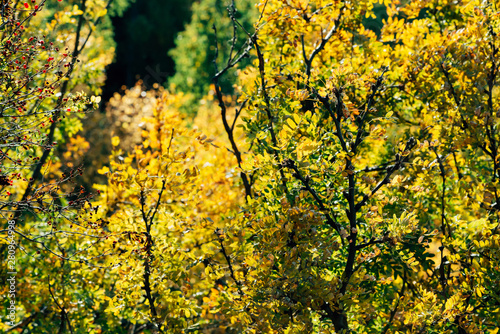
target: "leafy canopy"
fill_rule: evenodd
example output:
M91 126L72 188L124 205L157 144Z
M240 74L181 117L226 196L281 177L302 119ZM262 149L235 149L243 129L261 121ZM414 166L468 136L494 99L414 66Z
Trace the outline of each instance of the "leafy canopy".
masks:
M130 116L140 107L149 110L147 115L126 125L141 135L141 144L133 146L131 138L113 137L110 164L99 171L109 179L106 185L94 185L98 194L78 217L80 232L100 236L90 250L77 242L74 249L91 257L84 265L44 253L46 263L58 263L59 282L54 280L48 264L37 271L51 279L39 290L54 296L44 305L43 293L22 316L51 312L57 323L76 332L143 333L498 333L500 319L499 160L498 5L495 1L339 1L269 0L258 3L259 13L252 28L242 28L231 4L228 24L236 29L225 52L223 38L214 39L215 66L210 92L199 102L195 119L186 119L183 111L192 89L179 87L179 91L157 90L136 94L132 90L113 100ZM383 5L387 16L377 34L367 27ZM49 325L42 317L25 325L34 333ZM51 234L64 245L67 234ZM236 76L230 90L224 80Z

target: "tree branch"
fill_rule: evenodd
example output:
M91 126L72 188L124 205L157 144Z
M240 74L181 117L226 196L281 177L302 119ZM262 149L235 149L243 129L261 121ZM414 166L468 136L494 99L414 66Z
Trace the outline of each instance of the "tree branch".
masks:
M233 154L237 160L238 166L240 169L240 177L242 180L245 190L245 198L252 197L251 183L247 175L242 168L242 158L241 153L236 143L234 136L234 126L237 118L246 103L246 101L241 105L240 109L236 111L236 115L230 127L227 117L227 109L223 97L219 82L219 78L227 71L241 61L244 57L248 57L249 52L251 49L251 45L249 44L243 53L234 61L231 60L232 51L236 42L236 26L234 26L233 36L231 50L231 55L225 68L220 71L218 70L217 61L219 49L218 50L217 31L216 27L214 23L213 28L215 36L215 54L213 62L216 74L214 76L212 80L214 84L216 94L221 112L221 116L224 128L230 142ZM233 7L234 9L234 2Z
M302 34L301 38L303 55L305 64L306 64L306 68L307 82L309 82L310 74L311 76L311 71L312 63L314 59L324 48L327 43L331 38L337 31L340 25L340 22L344 13L345 5L340 9L339 16L333 21L333 26L324 38L322 38L320 43L313 51L309 57L307 57L304 45L304 37Z
M341 225L337 222L335 218L328 213L329 209L326 208L323 202L319 196L316 192L311 186L308 177L304 178L301 174L298 168L295 163L292 159L285 159L282 163L282 167L291 169L293 171L292 176L301 182L307 191L312 195L321 211L325 214L328 225L332 227L340 234L341 229Z

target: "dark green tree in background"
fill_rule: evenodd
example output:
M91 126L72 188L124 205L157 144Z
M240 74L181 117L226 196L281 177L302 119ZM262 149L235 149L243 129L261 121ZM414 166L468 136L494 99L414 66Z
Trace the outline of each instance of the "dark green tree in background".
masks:
M113 23L117 45L115 62L109 66L106 71L108 77L103 95L103 100L107 101L113 93L119 91L123 85L130 87L134 86L138 79L142 79L147 86L151 86L155 83L163 83L174 73L174 61L167 54L169 50L175 47L174 40L177 33L182 30L184 25L189 19L192 0L136 0L122 16L113 18Z
M217 38L219 54L218 62L224 62L228 60L233 32L233 24L227 10L234 10L230 7L231 2L227 0L202 0L193 3L191 20L186 26L184 31L178 34L175 41L176 47L169 52L175 64L175 75L169 79L169 83L174 85L178 91L187 92L190 101L186 107L186 113L191 114L195 112L190 106L207 94L214 72L213 62L215 53L216 38L213 26L217 29ZM244 0L235 2L235 17L246 31L253 31L252 23L256 21L258 12L253 1ZM242 29L237 29L236 51L243 47L249 38ZM224 92L231 92L235 78L228 75L219 82ZM250 59L246 59L238 65L242 68L249 64Z
M115 61L106 69L107 79L106 86L102 95L105 102L115 93L125 86L131 88L138 80L142 80L145 87L150 88L156 83L173 84L177 91L185 92L188 96L184 111L192 116L195 103L207 94L214 72L213 60L215 53L216 37L212 26L217 28L219 51L219 61L224 62L228 58L234 27L229 15L231 0L201 0L197 1L169 0L136 0L123 15L117 15L112 19L117 47ZM234 2L236 12L234 16L247 31L253 31L252 22L256 22L257 10L253 2L246 0ZM238 29L235 51L244 46L248 38L243 29ZM233 78L228 75L219 82L225 92L232 92ZM249 64L249 58L239 64L242 68Z

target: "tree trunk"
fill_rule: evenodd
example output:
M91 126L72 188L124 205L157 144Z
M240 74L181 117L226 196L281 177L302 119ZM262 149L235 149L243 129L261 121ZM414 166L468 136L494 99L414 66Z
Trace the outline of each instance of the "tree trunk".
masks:
M343 333L341 334L350 333L350 330L348 325L347 316L344 311L340 309L338 304L334 306L337 309L333 312L329 304L325 303L324 305L323 303L322 310L323 310L327 313L328 317L332 322L334 326L335 330L338 334Z

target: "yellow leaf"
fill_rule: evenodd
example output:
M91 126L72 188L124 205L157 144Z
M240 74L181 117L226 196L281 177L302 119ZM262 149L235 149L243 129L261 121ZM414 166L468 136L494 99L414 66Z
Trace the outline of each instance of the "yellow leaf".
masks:
M107 14L107 10L106 8L102 10L97 13L97 17L101 17L106 15Z
M119 145L120 143L120 138L117 136L113 136L111 142L112 140L112 145L115 147Z
M298 124L299 124L301 120L300 116L296 114L293 115L293 119L297 125Z
M109 173L110 169L106 166L102 167L104 168L98 170L98 173L102 175Z
M292 130L296 128L297 126L291 118L288 118L286 121L288 126L292 129Z

